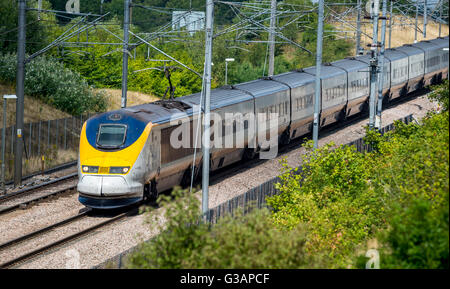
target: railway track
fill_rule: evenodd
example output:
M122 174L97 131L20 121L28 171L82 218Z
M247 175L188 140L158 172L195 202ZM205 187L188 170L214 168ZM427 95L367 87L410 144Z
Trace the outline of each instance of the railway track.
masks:
M98 229L118 221L134 213L136 208L134 205L132 208L124 212L119 212L116 216L109 217L104 220L87 225L82 223L89 223L93 218L88 218L95 210L87 209L80 213L48 226L8 241L0 245L0 268L4 269L9 268L49 252L53 249L57 248L72 241L80 238ZM42 246L40 238L50 235L46 238L52 239L51 234L57 235L60 234L64 236ZM64 230L75 231L68 234L64 234ZM4 257L9 254L14 256L12 258ZM84 227L81 231L79 227ZM27 249L27 247L32 249ZM17 254L19 252L22 254Z
M48 169L43 172L39 172L33 173L23 177L22 180L23 181L27 180L35 176L40 175L45 175L57 172L74 166L77 165L77 160L69 162L53 167ZM10 185L14 183L13 179L5 182L5 185Z
M22 189L18 191L7 194L0 196L0 215L13 211L20 208L23 208L40 201L48 198L72 191L76 188L76 184L70 184L70 183L77 178L77 173L71 173L71 174L61 177L36 185ZM52 187L59 186L66 181L69 185L53 190Z

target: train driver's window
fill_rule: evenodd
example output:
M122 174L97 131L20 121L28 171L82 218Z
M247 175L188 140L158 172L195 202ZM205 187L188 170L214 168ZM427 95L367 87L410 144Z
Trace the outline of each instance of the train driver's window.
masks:
M99 131L97 139L97 146L101 148L111 148L109 149L119 148L125 142L127 127L126 125L110 124L100 124Z

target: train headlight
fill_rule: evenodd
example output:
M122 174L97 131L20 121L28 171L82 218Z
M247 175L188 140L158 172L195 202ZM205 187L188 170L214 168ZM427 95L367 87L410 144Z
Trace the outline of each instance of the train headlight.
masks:
M112 174L126 174L129 170L130 167L110 167L109 173Z
M85 173L97 173L99 169L99 167L97 166L82 166L82 171Z

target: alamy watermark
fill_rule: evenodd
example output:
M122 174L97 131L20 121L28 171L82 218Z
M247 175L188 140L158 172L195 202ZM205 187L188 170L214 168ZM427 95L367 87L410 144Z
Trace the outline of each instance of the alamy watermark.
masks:
M259 152L261 159L271 159L276 157L278 153L279 125L279 113L263 112L255 114L251 113L228 112L220 113L211 112L210 115L210 127L205 131L205 135L210 135L209 149L220 149L239 148L252 149ZM201 148L203 143L205 147L207 139L202 136L202 127L198 120L198 116L199 106L194 106L194 112L191 118L185 113L178 113L171 115L170 124L174 128L170 135L170 144L174 149L183 148Z
M380 267L380 258L378 250L374 249L369 249L366 253L366 257L370 259L366 262L366 269L379 269Z

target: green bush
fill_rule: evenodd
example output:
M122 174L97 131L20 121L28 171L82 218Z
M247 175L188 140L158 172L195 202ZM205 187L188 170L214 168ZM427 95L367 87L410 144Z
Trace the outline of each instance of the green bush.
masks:
M41 56L26 64L25 75L25 94L36 97L49 104L59 109L74 115L78 115L88 111L102 111L106 109L107 105L107 100L103 94L94 92L80 75L66 68L60 63L48 57ZM0 54L0 80L11 83L15 82L16 74L16 60L17 58L15 54Z
M448 100L448 87L439 86L433 97L444 106L443 112L439 114L433 113L422 119L420 124L395 122L395 130L381 136L377 131L367 131L366 142L373 146L374 150L369 153L359 153L349 147L340 147L332 149L333 145L329 144L315 151L311 151L311 142L306 145L308 151L303 157L303 170L300 172L287 166L285 162L281 181L276 187L281 193L270 198L268 202L273 208L272 218L276 226L287 230L299 224L308 224L306 249L310 252L328 253L327 267L339 267L364 266L364 257L355 258L356 252L366 247L365 240L376 238L382 246L381 266L385 268L448 268L448 243L449 139L449 115L444 103Z
M347 257L352 253L356 246L373 234L373 229L384 225L383 214L385 208L383 204L384 195L374 192L370 180L373 164L371 156L357 152L354 147L340 146L334 149L332 143L316 150L312 150L312 143L308 142L306 146L307 152L303 159L302 171L290 168L284 161L281 182L275 185L281 193L268 199L268 203L273 209L273 219L276 225L281 228L290 229L302 223L309 224L307 233L308 239L307 245L308 251L313 253L326 252L333 261L331 266L346 267L350 261Z
M214 269L225 268L257 269L266 268L305 268L320 263L318 258L313 258L305 252L305 231L303 226L297 226L289 232L281 232L273 226L268 210L254 210L245 216L229 217L219 220L218 224L212 226L202 223L194 225L200 218L200 208L198 199L192 195L181 198L182 191L174 191L174 200L166 196L161 199L165 210L165 225L157 225L158 229L162 231L158 236L141 245L139 249L128 258L127 268L210 268ZM161 219L152 219L149 225L162 224Z
M382 268L448 268L449 244L449 178L449 119L448 110L440 114L432 114L424 119L421 125L412 124L399 126L399 130L389 136L387 141L382 143L380 150L384 155L382 164L386 169L378 170L377 181L380 187L389 192L391 198L388 217L390 228L378 238L384 242L384 249L380 260Z
M449 268L449 205L448 201L449 195L448 190L445 194L446 201L436 209L431 200L418 198L413 200L406 206L397 205L393 212L390 222L390 229L384 238L387 246L382 252L380 259L382 268L422 269L427 268L440 269Z
M448 111L449 107L449 83L448 79L447 79L443 81L443 83L433 88L433 92L431 93L429 97L433 100L438 101L443 111Z

